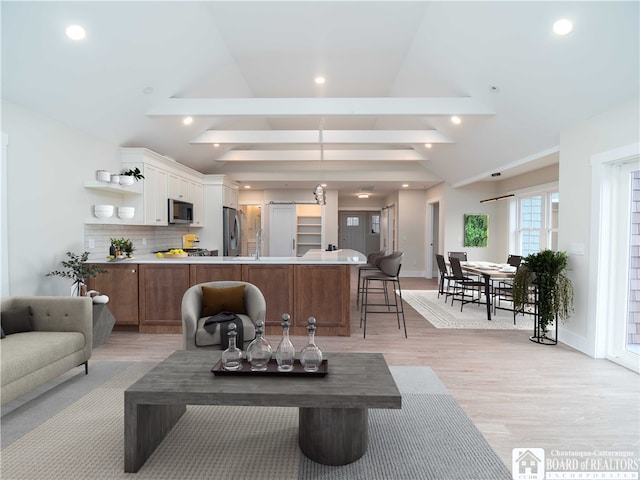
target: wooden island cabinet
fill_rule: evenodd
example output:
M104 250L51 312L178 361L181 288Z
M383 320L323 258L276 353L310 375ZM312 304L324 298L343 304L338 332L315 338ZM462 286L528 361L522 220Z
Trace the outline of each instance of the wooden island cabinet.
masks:
M109 296L109 309L116 320L115 326L120 327L133 327L137 328L139 324L138 305L138 285L139 281L138 276L138 264L121 264L109 263L99 265L107 270L107 274L99 274L94 278L89 278L88 287L91 290L95 290L105 295Z
M181 305L184 292L191 286L201 283L224 280L240 280L255 284L262 292L267 303L266 330L267 335L279 335L282 331L280 323L282 314L289 313L292 318L290 333L294 335L306 335L307 319L310 315L316 318L317 335L350 336L350 272L354 265L367 262L364 256L356 252L352 255L337 256L336 252L326 252L319 261L311 261L308 254L302 257L274 258L263 260L241 260L225 257L190 257L182 259L157 259L150 255L138 259L119 262L96 262L108 271L104 274L100 274L89 282L89 287L109 296L109 307L116 319L116 329L133 329L142 333L182 333Z

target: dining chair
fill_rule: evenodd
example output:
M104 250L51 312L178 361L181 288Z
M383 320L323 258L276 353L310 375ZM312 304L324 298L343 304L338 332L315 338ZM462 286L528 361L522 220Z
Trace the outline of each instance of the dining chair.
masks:
M453 280L453 277L448 270L444 256L440 254L435 254L436 259L440 275L438 294L437 299L441 295L445 295L445 304L450 294L451 281ZM447 283L447 291L444 290L444 286L445 280Z
M364 284L360 323L361 329L364 324L363 337L366 338L366 334L367 316L371 314L382 314L395 313L399 330L401 316L404 328L405 339L407 334L399 275L402 264L403 252L397 251L387 256L379 257L379 273L370 273L364 276ZM385 295L384 299L384 303L372 303L375 301L369 297L372 282L382 282L385 293L387 290L387 285L391 284L393 292L393 304L390 300L391 295ZM384 310L371 309L370 307L380 307L381 305L388 308Z
M512 311L514 314L514 326L516 323L516 312L513 306L513 280L509 278L507 279L497 279L492 281L492 294L493 298L492 300L494 315L498 309L503 310ZM507 264L517 269L520 267L522 260L522 256L518 255L509 254L507 260ZM512 306L502 306L502 302L506 302Z
M466 261L468 260L466 251L461 251L457 252L448 252L448 258L457 258L461 261Z
M454 281L452 297L452 307L455 300L461 301L461 312L464 305L468 303L474 303L481 304L480 300L486 282L482 281L476 280L464 274L459 258L455 257L450 257L449 261L451 266L453 281Z

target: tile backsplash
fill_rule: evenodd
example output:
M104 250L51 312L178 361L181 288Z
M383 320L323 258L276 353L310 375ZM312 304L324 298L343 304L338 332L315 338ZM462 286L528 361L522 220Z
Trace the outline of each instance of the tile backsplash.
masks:
M182 235L189 233L198 234L199 229L173 225L160 227L131 225L107 225L85 224L84 229L84 249L90 253L89 258L93 260L103 259L109 254L110 238L129 238L135 247L134 254L143 254L170 248L178 248L182 246ZM95 248L90 248L90 240L95 244ZM146 239L146 245L143 245L143 239Z

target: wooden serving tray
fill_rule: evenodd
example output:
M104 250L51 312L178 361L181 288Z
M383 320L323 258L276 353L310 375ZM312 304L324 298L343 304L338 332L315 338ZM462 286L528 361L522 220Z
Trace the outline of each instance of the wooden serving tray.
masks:
M211 370L215 375L228 376L272 376L295 377L322 377L328 375L328 361L324 358L317 372L306 372L303 366L297 358L294 362L293 370L286 372L281 372L277 370L277 362L274 358L270 360L265 371L252 371L250 363L245 359L243 359L242 368L236 371L228 371L223 369L221 360L216 363Z

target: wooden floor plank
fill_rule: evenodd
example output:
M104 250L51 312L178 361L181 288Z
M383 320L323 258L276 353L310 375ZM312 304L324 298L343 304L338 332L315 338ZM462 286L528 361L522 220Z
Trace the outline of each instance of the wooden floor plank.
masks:
M355 306L356 276L352 275L351 337L316 337L316 342L324 351L365 352L382 352L389 365L415 365L431 367L506 464L510 467L512 449L518 447L533 447L563 450L638 450L640 439L640 376L607 360L591 358L561 343L555 346L538 345L529 341L530 331L456 330L436 329L405 302L408 338L397 327L395 316L377 315L370 318L367 327L367 338L363 340L359 320L359 313ZM105 344L93 350L92 360L160 361L182 346L181 335L113 332ZM436 281L419 278L402 278L402 289L437 289ZM291 339L298 350L304 346L306 337L296 336ZM275 349L279 340L273 336L269 339Z

